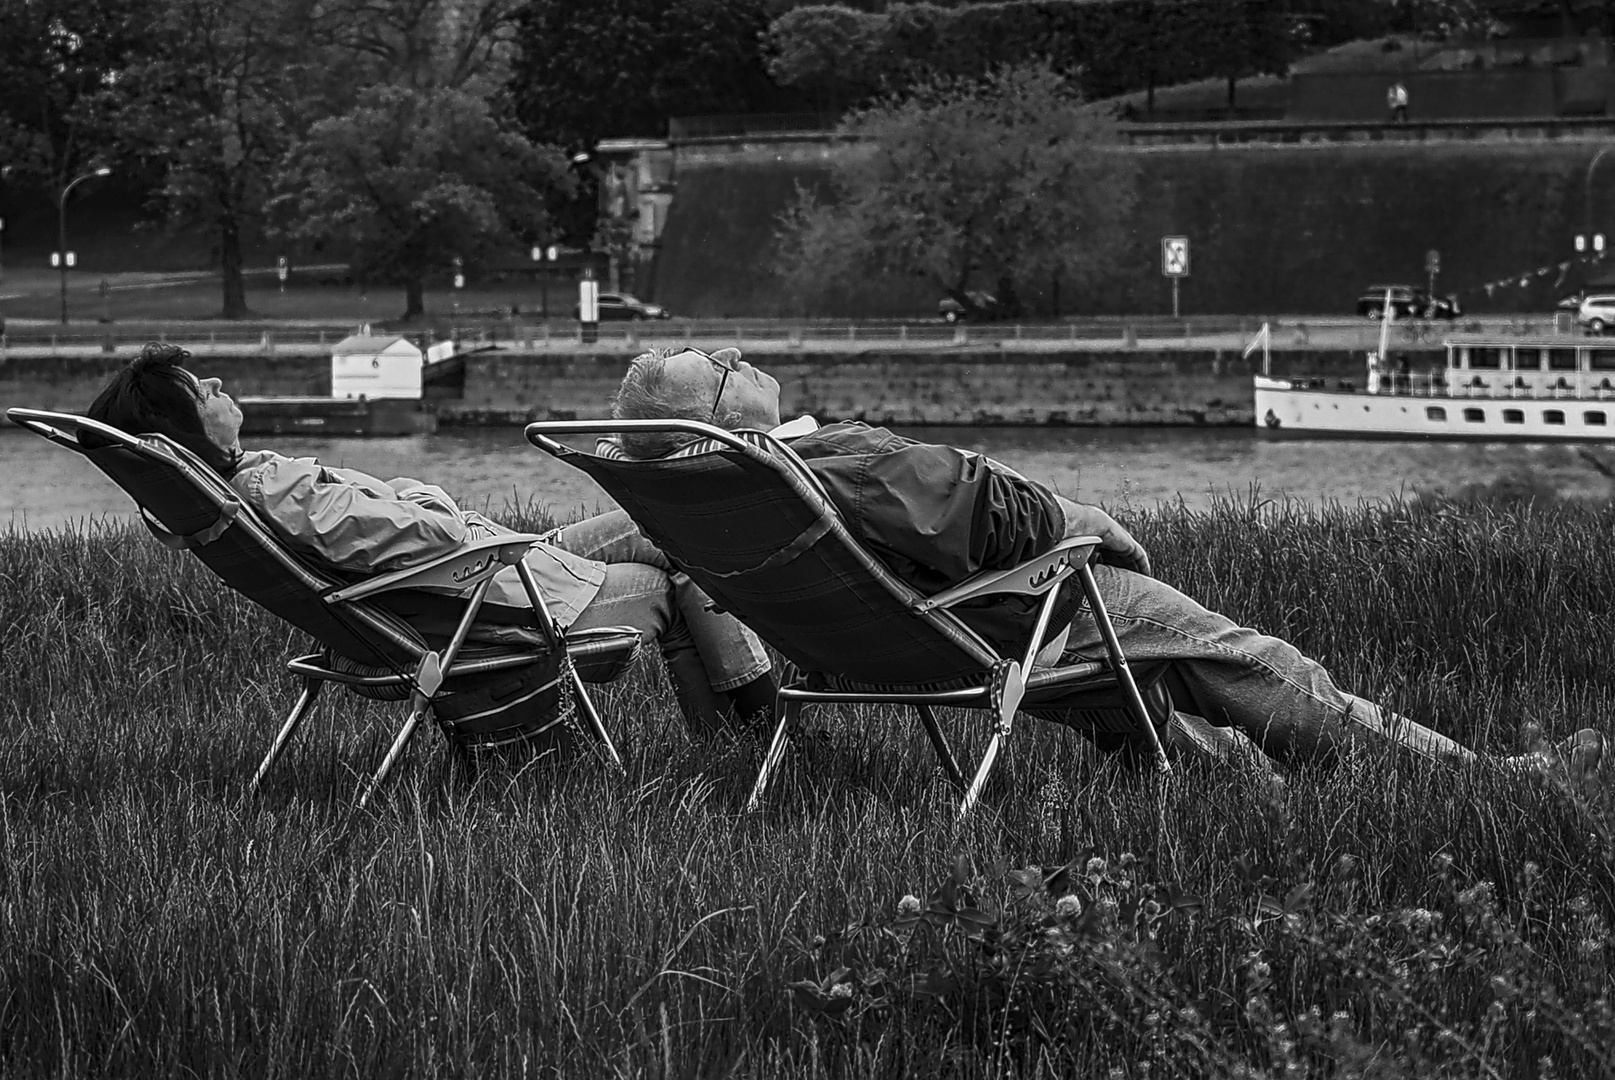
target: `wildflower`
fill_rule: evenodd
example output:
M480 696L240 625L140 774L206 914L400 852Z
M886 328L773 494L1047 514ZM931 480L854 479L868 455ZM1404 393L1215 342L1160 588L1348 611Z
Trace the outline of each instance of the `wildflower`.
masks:
M1584 894L1575 897L1570 901L1569 906L1571 912L1579 916L1585 916L1591 911L1592 907L1588 897Z
M1528 883L1540 875L1540 866L1533 861L1526 861L1522 868L1524 877Z
M1150 1011L1144 1018L1144 1022L1147 1027L1154 1027L1159 1025L1161 1021L1161 1017L1158 1011Z
M1181 1022L1186 1025L1191 1025L1197 1023L1200 1018L1197 1010L1191 1006L1185 1006L1179 1012L1178 1017Z
M918 898L911 894L906 894L898 901L897 910L900 917L915 916L921 912L921 904Z
M1118 864L1121 868L1126 869L1132 867L1137 861L1136 856L1130 852L1122 852L1118 859Z
M1258 980L1265 980L1270 976L1271 970L1269 965L1261 959L1257 959L1250 964L1249 971L1252 977Z
M1483 881L1459 893L1457 898L1460 905L1467 909L1479 908L1486 909L1492 906L1494 887L1491 882Z
M831 988L828 995L833 999L847 999L853 997L853 986L848 982L842 982Z
M1440 918L1439 914L1423 908L1414 908L1407 911L1408 924L1414 929L1425 932L1429 932Z
M1097 857L1091 857L1086 863L1084 872L1087 877L1094 878L1102 877L1105 872L1106 868L1106 862L1103 858Z
M1055 906L1056 914L1063 918L1073 918L1080 914L1081 908L1081 901L1075 894L1066 894L1057 900Z
M1452 856L1445 852L1439 852L1430 858L1431 868L1438 876L1444 875L1450 871L1454 861Z
M821 935L814 935L811 941L811 947L815 950L822 948L825 943L825 938Z
M1158 902L1152 899L1145 902L1142 907L1145 917L1152 920L1158 918L1164 910Z

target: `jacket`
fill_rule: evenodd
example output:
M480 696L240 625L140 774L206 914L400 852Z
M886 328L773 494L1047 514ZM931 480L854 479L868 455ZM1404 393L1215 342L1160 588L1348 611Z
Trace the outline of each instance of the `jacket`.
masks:
M412 566L450 552L468 540L514 533L472 511L461 510L442 488L407 478L382 480L356 470L323 466L314 458L290 458L268 451L247 451L230 479L231 487L292 547L343 571L375 574ZM564 627L571 625L597 594L606 574L604 565L541 542L524 557L555 619ZM496 574L486 602L525 609L530 605L515 566Z
M924 594L939 592L985 570L1010 568L1051 549L1065 536L1065 514L1051 490L982 455L958 448L919 442L857 422L841 422L786 441L819 478L855 536L902 579ZM1035 623L1037 600L1020 597L1001 597L969 602L952 610L1002 652L1015 656L1023 650ZM1076 607L1062 604L1066 623Z

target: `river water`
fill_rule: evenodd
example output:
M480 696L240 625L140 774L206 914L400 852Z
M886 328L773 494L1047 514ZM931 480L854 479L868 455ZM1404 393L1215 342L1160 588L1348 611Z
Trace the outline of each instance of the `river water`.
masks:
M1615 450L1544 444L1343 440L1268 440L1252 429L1140 428L914 428L904 434L931 441L944 441L986 453L1072 498L1112 508L1149 508L1165 501L1205 509L1218 495L1244 497L1255 488L1265 498L1287 497L1310 502L1396 499L1427 491L1516 477L1567 496L1607 497L1615 490L1588 457L1615 469ZM381 477L410 476L442 485L468 507L497 511L511 502L546 505L565 518L611 505L593 481L526 444L519 429L450 430L433 435L378 439L280 438L271 448L295 456L315 456L327 464L357 468ZM133 514L133 504L86 461L18 428L0 426L0 525L38 531L97 516Z

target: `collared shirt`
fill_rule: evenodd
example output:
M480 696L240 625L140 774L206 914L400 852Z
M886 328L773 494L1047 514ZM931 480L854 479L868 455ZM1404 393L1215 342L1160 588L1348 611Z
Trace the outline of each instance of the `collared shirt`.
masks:
M469 540L514 533L473 511L462 510L442 488L408 478L379 479L357 470L324 466L313 458L290 458L268 451L247 451L229 483L289 546L347 572L380 573L416 565L453 551ZM554 617L563 627L570 625L597 594L605 576L604 565L548 544L537 544L524 557ZM529 602L515 567L506 567L496 575L486 599L490 603L526 608Z

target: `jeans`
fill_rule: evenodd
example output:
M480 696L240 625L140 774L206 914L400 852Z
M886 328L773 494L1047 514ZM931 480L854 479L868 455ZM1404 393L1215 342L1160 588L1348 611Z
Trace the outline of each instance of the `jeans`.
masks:
M1202 754L1224 759L1246 755L1247 748L1236 732L1269 757L1288 764L1328 764L1345 747L1376 736L1429 759L1473 761L1475 753L1446 737L1338 688L1326 670L1287 642L1238 625L1155 578L1100 564L1092 569L1124 653L1131 663L1170 660L1194 700L1174 703L1179 710L1162 734L1169 752ZM1085 607L1073 621L1064 654L1067 661L1106 659L1105 647Z
M580 628L610 625L632 625L659 639L664 656L692 648L704 666L710 687L721 694L751 682L770 670L770 661L758 637L731 615L713 612L709 598L684 574L674 569L662 552L646 539L626 512L617 510L560 528L550 540L571 553L606 564L607 577L599 592L573 625Z

